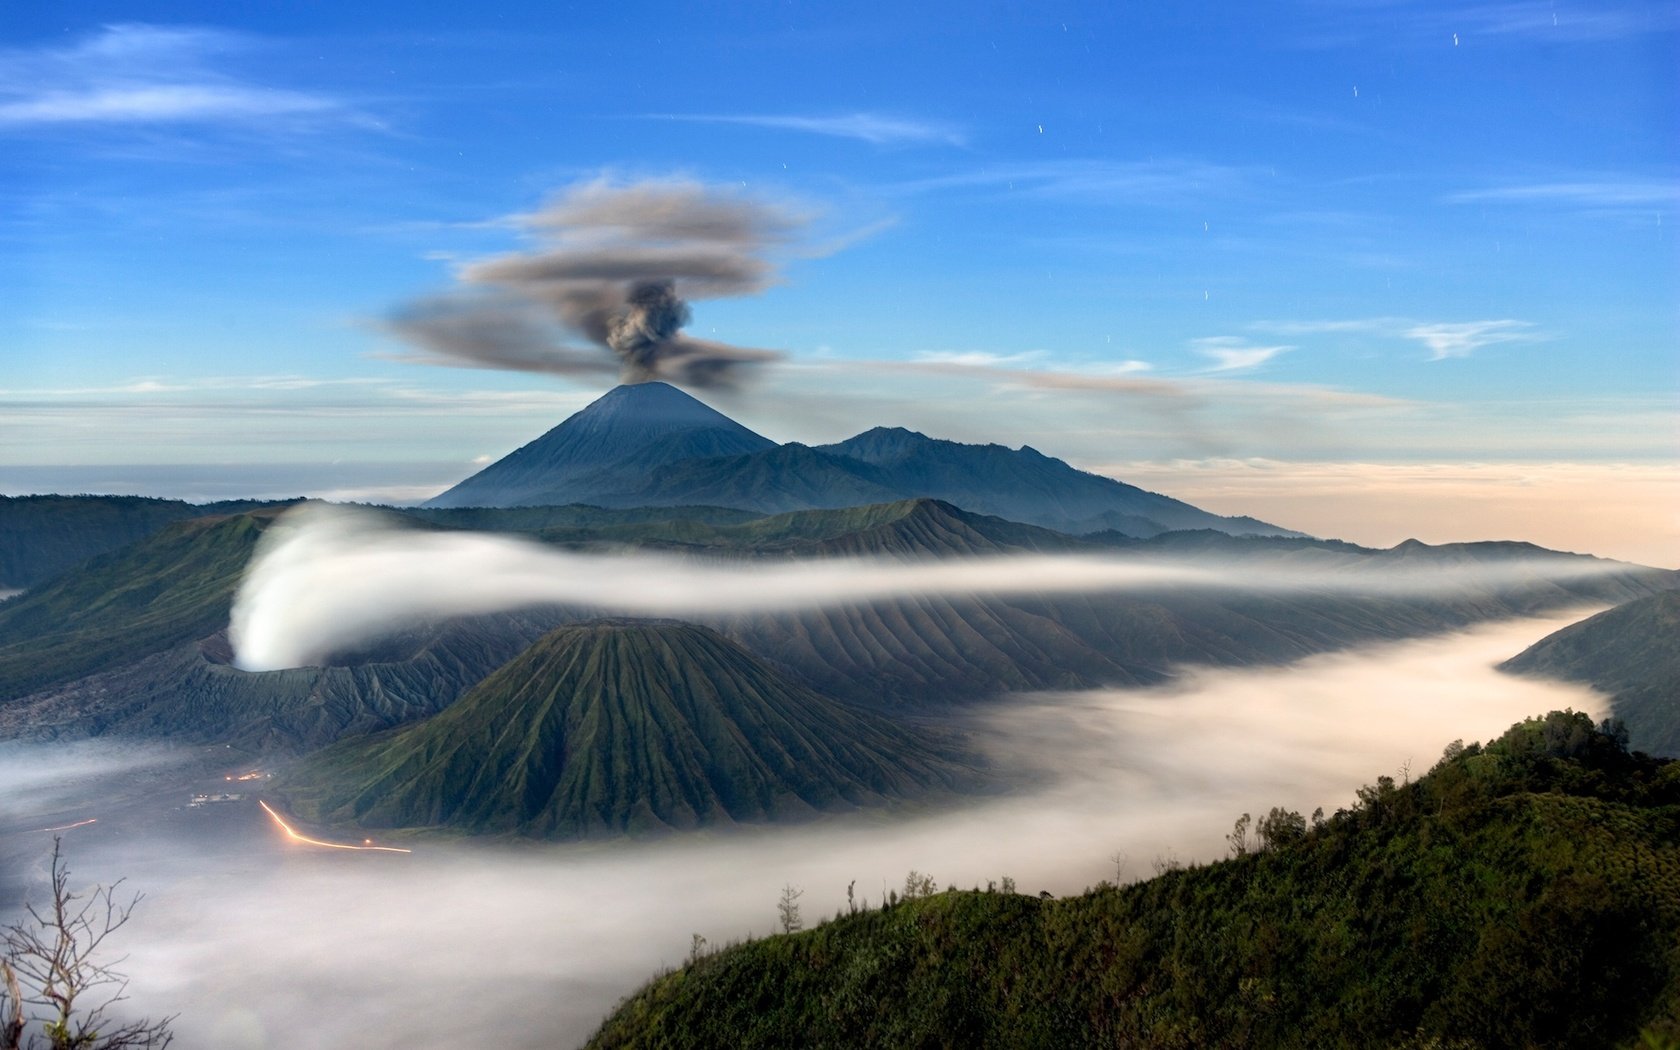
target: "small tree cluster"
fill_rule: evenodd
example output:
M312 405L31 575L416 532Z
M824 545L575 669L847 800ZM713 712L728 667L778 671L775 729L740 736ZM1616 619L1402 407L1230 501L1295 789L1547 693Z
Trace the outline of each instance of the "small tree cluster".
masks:
M931 896L936 892L936 885L932 876L911 869L907 874L904 886L903 899L908 900Z
M778 905L778 918L783 933L792 933L804 929L798 902L804 890L787 883L782 890Z

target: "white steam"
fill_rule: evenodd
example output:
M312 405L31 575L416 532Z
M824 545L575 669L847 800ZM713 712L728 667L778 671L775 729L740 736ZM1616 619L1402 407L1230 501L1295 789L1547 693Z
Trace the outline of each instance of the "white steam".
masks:
M303 666L426 621L554 604L633 614L687 616L789 611L916 595L970 595L1138 590L1190 587L1426 594L1544 579L1564 579L1624 570L1626 566L1589 559L1504 562L1491 565L1364 566L1355 557L1307 567L1120 555L1022 555L936 560L840 558L784 562L703 560L643 553L579 554L504 535L413 530L371 512L308 504L288 512L264 538L233 604L230 634L240 668L256 671Z

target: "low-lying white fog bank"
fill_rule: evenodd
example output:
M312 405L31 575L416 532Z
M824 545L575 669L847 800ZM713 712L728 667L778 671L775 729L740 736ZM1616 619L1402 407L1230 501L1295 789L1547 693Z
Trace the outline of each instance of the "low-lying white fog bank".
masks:
M1177 587L1443 596L1526 581L1574 579L1626 570L1627 566L1586 558L1511 559L1492 564L1415 560L1267 565L1222 558L1084 554L1026 555L918 561L848 558L753 562L719 562L639 552L579 554L504 534L417 530L373 511L306 504L287 512L260 544L232 606L230 634L239 667L257 672L317 663L328 654L397 633L418 622L552 604L572 605L639 615L684 616L800 610L906 596L1121 591Z
M563 1047L581 1042L616 1001L659 968L681 962L696 931L716 943L772 931L780 887L801 886L807 923L843 908L849 881L872 906L912 868L964 888L1010 874L1022 892L1070 893L1115 874L1114 854L1124 854L1126 879L1148 877L1157 858L1212 860L1237 814L1282 805L1307 811L1348 805L1356 788L1380 775L1422 774L1451 739L1487 739L1522 717L1569 706L1601 714L1602 700L1584 689L1504 676L1491 668L1570 618L1488 625L1463 634L1314 658L1280 669L1187 672L1171 689L1036 695L1000 702L980 719L979 737L998 761L1046 776L1028 791L915 818L871 816L807 826L594 847L416 843L412 855L320 851L281 842L256 812L223 842L183 835L66 842L79 878L124 875L148 896L121 940L137 1013L177 1013L180 1050L259 1048Z
M182 757L180 753L164 746L92 739L45 745L0 741L0 830L52 817L64 807L95 793L109 792L114 784L135 774L165 768Z

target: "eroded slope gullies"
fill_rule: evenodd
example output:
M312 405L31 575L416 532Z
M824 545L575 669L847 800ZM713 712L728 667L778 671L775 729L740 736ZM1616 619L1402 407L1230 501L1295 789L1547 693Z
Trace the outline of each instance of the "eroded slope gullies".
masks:
M977 774L952 751L908 728L828 699L784 677L714 631L688 623L609 620L557 628L432 719L375 738L345 741L305 762L283 786L299 809L321 820L373 827L435 827L565 838L791 818L971 785Z

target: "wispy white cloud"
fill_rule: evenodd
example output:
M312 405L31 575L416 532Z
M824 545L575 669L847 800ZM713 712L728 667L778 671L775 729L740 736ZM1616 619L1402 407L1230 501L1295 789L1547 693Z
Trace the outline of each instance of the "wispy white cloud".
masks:
M230 120L253 117L321 113L338 108L336 103L319 97L289 91L195 84L148 86L135 85L49 92L0 104L0 124L38 124L80 122L153 122L211 120Z
M249 38L216 30L117 23L69 47L0 51L0 128L84 124L238 123L242 121L307 118L364 119L340 101L325 95L252 83L217 68L218 60L252 46Z
M1191 348L1197 353L1213 361L1207 372L1226 372L1243 371L1259 367L1277 356L1295 348L1287 345L1260 346L1239 337L1208 337L1191 340Z
M1553 0L1521 0L1514 2L1452 7L1436 16L1442 23L1458 25L1463 35L1510 36L1563 43L1605 41L1670 31L1680 28L1680 11L1667 4L1645 4L1637 5L1602 3L1560 5Z
M1113 204L1143 204L1222 196L1240 192L1255 182L1265 169L1236 167L1188 159L1151 159L1135 161L1079 160L1021 163L992 163L966 170L900 183L896 187L900 192L915 193L966 189L1001 190L1059 199L1080 199Z
M1534 326L1531 322L1509 319L1455 323L1416 324L1403 333L1406 337L1422 343L1430 350L1431 360L1464 357L1485 346L1501 343L1532 340L1538 337Z
M1373 318L1302 320L1263 320L1254 322L1248 326L1256 331L1287 335L1335 334L1352 333L1375 333L1396 334L1415 323L1402 318L1386 317Z
M392 385L389 380L361 377L323 378L292 375L206 376L167 380L153 376L136 377L109 384L64 388L0 388L0 398L11 399L13 403L44 402L69 398L92 398L108 396L207 393L240 393L274 391L284 392L314 390L324 388L366 388Z
M1599 0L1582 3L1560 3L1556 0L1527 0L1474 4L1434 0L1379 0L1356 5L1327 3L1313 5L1322 15L1315 25L1310 22L1291 39L1295 45L1314 49L1345 48L1377 40L1438 47L1449 40L1472 46L1485 40L1558 45L1585 45L1680 31L1680 9L1662 2Z
M890 116L865 112L834 115L720 114L652 114L648 118L698 123L729 124L799 132L858 140L877 145L930 144L963 145L966 140L961 130L951 124Z
M912 356L915 361L928 363L978 367L1006 367L1044 361L1047 355L1042 349L1006 354L983 351L919 351Z
M1460 204L1477 203L1538 204L1603 209L1672 207L1680 203L1680 177L1665 179L1626 177L1606 177L1506 185L1455 193L1446 198L1447 202Z
M1537 341L1544 337L1534 322L1515 319L1492 319L1461 322L1433 322L1397 317L1383 316L1369 318L1301 320L1264 320L1253 322L1249 327L1256 331L1286 335L1350 335L1363 334L1394 339L1406 339L1421 343L1430 351L1430 360L1467 356L1482 347L1500 343Z

